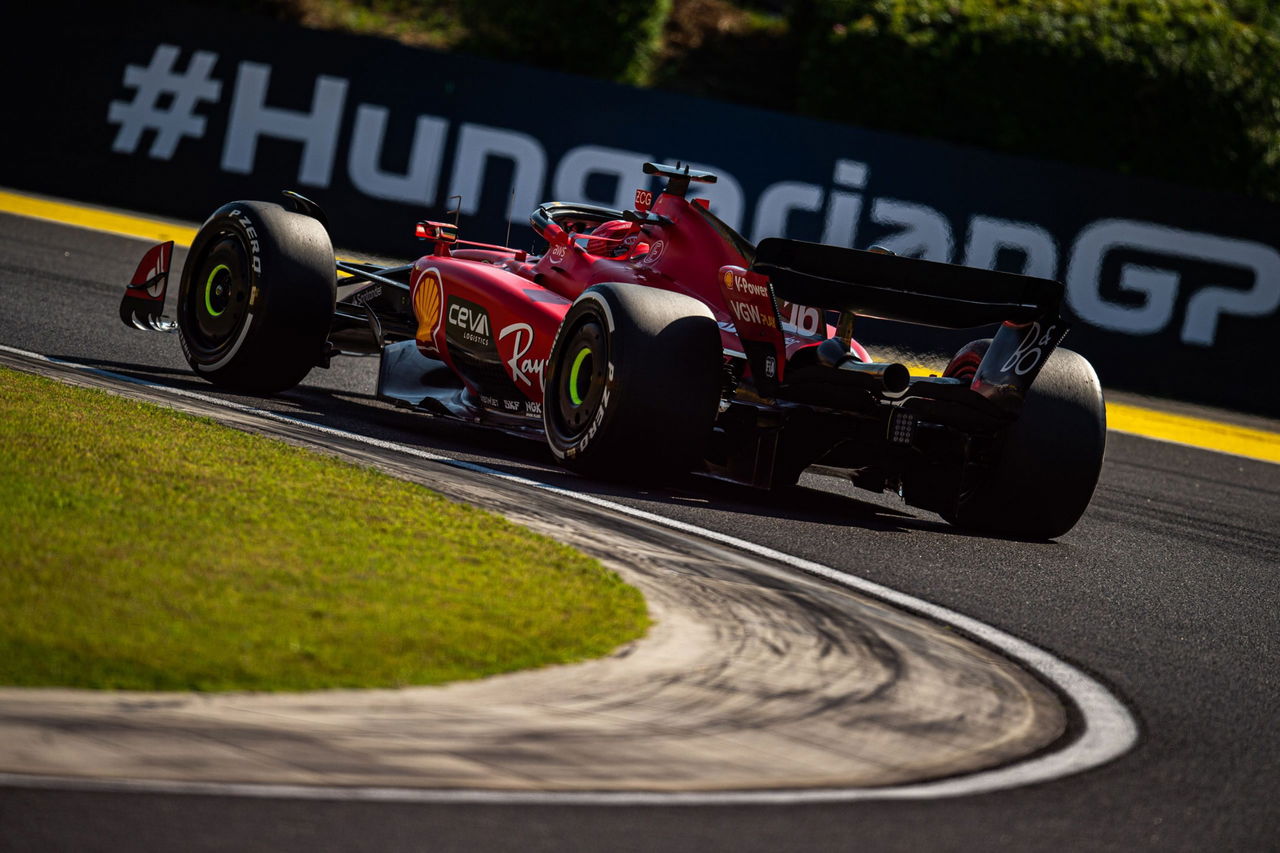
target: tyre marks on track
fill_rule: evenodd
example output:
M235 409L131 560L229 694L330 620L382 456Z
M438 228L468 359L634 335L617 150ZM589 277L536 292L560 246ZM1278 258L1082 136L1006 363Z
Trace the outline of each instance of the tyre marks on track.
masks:
M129 696L73 691L0 691L1 743L26 744L34 734L102 741L101 725L127 745L106 761L105 775L135 780L82 783L274 796L309 796L447 801L720 802L926 798L979 792L1038 782L1097 766L1127 751L1137 736L1132 716L1101 685L1074 667L999 630L869 581L710 530L466 462L200 394L1 347L4 362L217 417L234 425L356 458L507 516L594 554L643 589L659 621L650 637L602 661L439 688L278 696ZM48 758L76 754L67 749L7 753L0 768L58 777L95 774ZM191 749L212 742L246 759L193 779ZM1064 738L1067 716L1056 694L1065 696L1078 723ZM161 732L170 736L164 749L151 739Z

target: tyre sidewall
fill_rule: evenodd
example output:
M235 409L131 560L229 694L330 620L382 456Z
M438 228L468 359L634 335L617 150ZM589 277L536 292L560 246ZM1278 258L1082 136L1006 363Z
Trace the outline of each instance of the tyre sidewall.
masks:
M611 430L617 416L618 382L619 342L610 330L613 323L609 304L597 293L589 291L581 296L568 313L553 343L548 374L550 379L544 393L544 428L550 449L557 458L569 464L591 459L592 442L601 429ZM595 323L602 330L604 363L598 367L604 383L596 401L583 400L594 403L593 410L586 415L589 421L584 429L575 429L558 411L561 379L571 370L570 360L576 355L576 348L572 346L585 326Z
M1106 442L1106 417L1101 385L1090 363L1072 350L1059 349L1054 352L1031 387L1018 418L1003 435L998 460L960 499L954 520L963 526L1031 539L1048 539L1063 535L1076 524L1091 500L1100 472Z
M689 469L701 456L703 445L713 426L718 407L721 350L718 327L708 307L691 297L639 285L603 284L587 289L569 311L553 344L543 405L545 433L553 454L569 467L598 476L645 477ZM569 436L557 426L556 395L572 354L569 346L584 323L597 322L605 329L607 360L604 370L605 388L587 429Z
M223 205L204 223L189 252L179 287L178 318L182 350L193 370L214 383L238 390L272 392L295 386L321 358L332 319L336 289L333 252L327 232L318 221L270 203L243 201ZM210 254L229 238L239 244L249 285L249 306L233 342L211 350L201 345L194 320L207 283L200 280Z

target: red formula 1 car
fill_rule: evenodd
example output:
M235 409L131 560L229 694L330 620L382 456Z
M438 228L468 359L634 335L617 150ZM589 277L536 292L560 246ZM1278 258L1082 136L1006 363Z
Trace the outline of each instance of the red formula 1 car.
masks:
M637 190L635 210L618 211L585 204L547 203L531 213L531 225L547 245L542 255L459 239L455 225L419 221L416 232L431 250L411 265L389 267L335 260L324 215L312 201L286 192L290 206L240 201L220 207L199 230L181 274L176 325L187 360L199 375L229 389L267 393L287 389L338 354L380 354L378 396L441 416L538 437L565 466L592 476L643 476L691 469L764 488L793 484L810 465L843 472L860 488L897 491L909 503L963 526L1016 536L1047 539L1067 532L1086 509L1098 478L1105 440L1105 413L1098 379L1086 359L1057 346L1067 329L1059 315L1063 286L1053 281L783 239L752 245L687 194L691 182L715 182L714 175L646 163L644 173L666 179L662 191ZM902 364L874 362L851 335L859 314L957 329L1000 323L995 335L962 347L941 376L913 377ZM169 332L174 325L162 317L170 243L147 253L120 307L129 325Z

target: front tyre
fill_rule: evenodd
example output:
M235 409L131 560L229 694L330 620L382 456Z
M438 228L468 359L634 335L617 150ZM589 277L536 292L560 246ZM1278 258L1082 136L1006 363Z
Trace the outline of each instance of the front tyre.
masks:
M336 279L333 249L324 225L314 219L266 202L239 201L219 207L200 229L184 264L178 298L177 319L184 354L194 371L216 385L232 390L255 393L274 393L295 386L322 358L334 310Z
M700 300L635 284L598 284L583 293L567 314L554 343L548 365L543 407L544 427L550 450L566 467L596 477L643 478L687 471L700 459L714 423L720 398L721 350L719 329L711 312Z
M954 512L944 517L964 528L1029 539L1051 539L1065 534L1075 525L1089 504L1099 477L1106 441L1106 417L1102 389L1091 363L1071 350L1055 349L1031 386L1018 417L995 446L995 458L969 472ZM971 377L990 341L978 341L959 352L946 373L961 378Z

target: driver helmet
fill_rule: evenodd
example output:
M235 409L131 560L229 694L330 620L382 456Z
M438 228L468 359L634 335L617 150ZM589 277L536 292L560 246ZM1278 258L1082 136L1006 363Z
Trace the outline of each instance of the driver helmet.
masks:
M641 234L637 231L632 234L633 224L624 220L611 220L600 224L590 232L584 248L587 253L616 259L622 259L648 252L648 245L640 242Z

